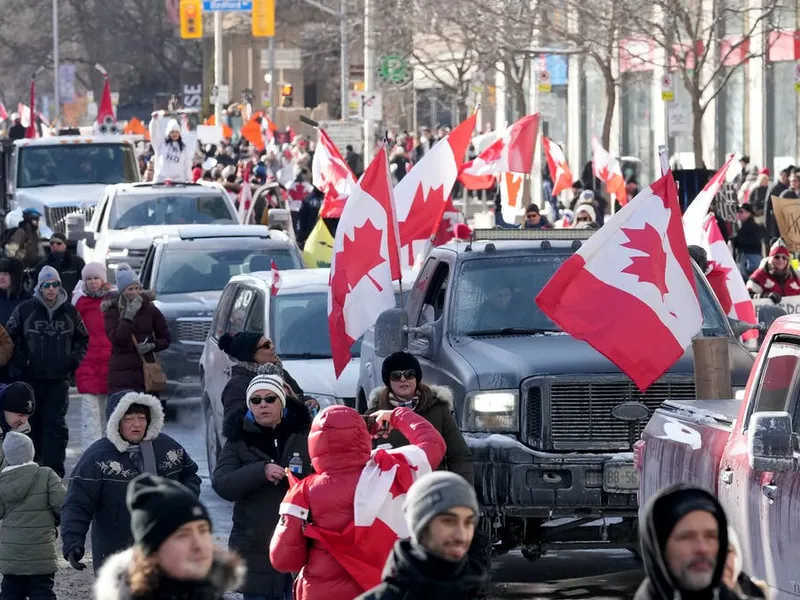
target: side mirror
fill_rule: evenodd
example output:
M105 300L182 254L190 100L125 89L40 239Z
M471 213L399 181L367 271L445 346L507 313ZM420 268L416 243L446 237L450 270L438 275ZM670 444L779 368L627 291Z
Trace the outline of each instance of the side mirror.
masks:
M760 330L764 326L760 324L753 324L742 321L734 318L728 317L728 320L735 337L739 337L745 333L752 330Z
M431 360L435 360L438 347L438 328L437 323L426 323L408 330L415 335L410 350L415 354Z
M396 352L406 350L408 343L408 316L405 310L397 308L384 311L378 318L374 327L374 336L375 352L377 356L385 358Z
M792 419L788 412L774 411L755 412L751 417L748 434L748 446L749 462L752 469L762 472L782 472L796 470L798 465L795 458L796 438L792 428Z
M85 215L82 211L78 213L73 213L66 216L64 220L65 226L65 234L68 240L77 240L81 239L85 236L86 224L87 226Z

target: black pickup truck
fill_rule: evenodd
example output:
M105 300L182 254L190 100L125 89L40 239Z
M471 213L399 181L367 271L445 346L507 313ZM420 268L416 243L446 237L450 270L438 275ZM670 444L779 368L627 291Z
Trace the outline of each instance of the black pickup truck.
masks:
M432 249L409 293L406 308L386 311L363 340L357 404L364 411L370 392L381 384L380 369L384 357L405 347L420 359L426 382L452 387L456 417L474 456L476 488L499 551L522 547L524 556L534 560L551 548L596 546L634 548L637 542L637 510L638 472L634 469L632 447L653 411L665 401L695 398L691 349L643 395L617 367L585 343L565 334L537 308L534 298L563 262L592 234L592 230L478 230L472 243L453 243ZM695 266L695 277L704 319L703 335L729 338L733 388L744 389L754 358L736 337L750 328L725 316L702 272ZM597 319L603 319L604 306L596 305ZM586 303L591 306L596 300L587 296Z

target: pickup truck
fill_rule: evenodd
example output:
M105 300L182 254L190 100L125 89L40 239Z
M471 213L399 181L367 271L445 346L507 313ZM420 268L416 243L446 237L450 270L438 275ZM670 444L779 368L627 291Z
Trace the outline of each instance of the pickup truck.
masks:
M695 398L694 371L691 349L643 395L621 370L587 344L563 332L539 310L533 299L561 265L592 234L592 230L475 230L472 243L454 242L431 250L409 292L406 307L384 312L363 340L356 408L366 410L372 392L381 385L380 364L389 353L406 348L420 359L425 382L447 386L453 390L455 415L473 455L476 487L480 500L499 552L521 546L526 558L535 559L548 550L586 546L636 548L638 475L633 465L632 448L651 413L666 400ZM743 390L755 357L736 339L744 325L727 319L701 271L695 265L695 277L704 319L703 335L727 338L734 385ZM604 319L602 306L594 306L598 319Z
M742 547L744 571L763 580L773 589L773 598L800 598L800 590L800 452L800 315L777 318L767 333L753 367L745 390L739 399L668 401L653 414L635 448L635 463L641 474L639 497L641 505L664 486L679 482L694 484L715 493L726 511L729 523L738 533Z

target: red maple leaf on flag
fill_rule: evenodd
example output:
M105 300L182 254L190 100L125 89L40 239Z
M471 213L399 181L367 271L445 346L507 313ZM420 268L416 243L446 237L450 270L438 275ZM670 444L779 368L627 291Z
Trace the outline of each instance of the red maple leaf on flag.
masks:
M400 241L401 246L405 246L416 240L428 240L438 227L440 217L445 202L443 185L429 190L427 198L424 193L422 183L417 189L406 219L399 223Z
M352 290L365 276L369 278L380 292L384 289L368 274L372 269L386 261L381 253L382 232L375 227L372 221L368 220L360 227L355 227L353 233L353 240L345 234L343 250L336 254L336 272L341 271L345 273L345 280L348 287L347 291Z
M644 229L621 229L630 240L621 246L642 251L647 256L639 256L631 257L632 263L622 271L636 276L640 282L650 283L658 289L663 299L669 291L666 284L667 255L663 248L663 239L661 235L650 223L646 223Z
M711 270L717 271L721 273L725 276L725 281L730 280L729 274L733 269L730 267L726 267L720 263L715 261L709 261L707 265L713 269Z

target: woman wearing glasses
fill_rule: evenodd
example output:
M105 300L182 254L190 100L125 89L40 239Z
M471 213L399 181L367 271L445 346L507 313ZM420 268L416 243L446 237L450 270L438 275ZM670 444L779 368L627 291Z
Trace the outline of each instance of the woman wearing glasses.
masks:
M790 264L790 254L788 249L779 238L770 249L769 257L763 261L761 265L750 277L747 282L747 289L754 298L769 298L777 305L783 297L800 295L800 277Z
M221 452L212 477L212 486L219 496L234 503L232 531L229 540L229 547L243 557L247 564L247 578L241 589L245 600L291 599L291 575L279 573L272 568L267 551L273 531L278 523L280 505L289 487L287 471L291 468L294 475L300 479L311 472L311 463L308 453L308 436L311 424L311 414L301 401L286 393L284 379L276 374L261 374L254 377L247 388L245 404L247 412L238 422L224 425L229 432L234 424L236 431L228 438ZM234 418L230 413L225 419Z

